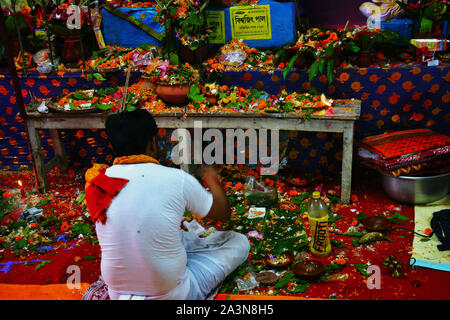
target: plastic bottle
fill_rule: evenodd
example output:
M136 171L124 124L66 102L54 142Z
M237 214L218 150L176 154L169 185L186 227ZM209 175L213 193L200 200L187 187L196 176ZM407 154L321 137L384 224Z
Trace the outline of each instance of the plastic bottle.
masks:
M312 254L318 257L323 257L328 255L331 251L331 246L329 234L328 223L328 207L326 203L320 198L320 192L313 192L313 198L309 206L308 215L311 233L311 239L310 250Z

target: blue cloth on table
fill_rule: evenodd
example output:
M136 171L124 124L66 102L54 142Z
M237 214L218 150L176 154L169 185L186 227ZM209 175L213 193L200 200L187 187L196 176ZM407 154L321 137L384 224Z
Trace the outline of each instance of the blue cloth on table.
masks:
M106 44L134 48L138 47L143 44L151 44L157 46L162 45L159 41L140 28L128 21L124 20L102 8L104 37ZM117 8L121 11L136 18L149 26L158 33L160 33L164 30L164 26L162 26L153 19L157 13L153 7L148 8Z

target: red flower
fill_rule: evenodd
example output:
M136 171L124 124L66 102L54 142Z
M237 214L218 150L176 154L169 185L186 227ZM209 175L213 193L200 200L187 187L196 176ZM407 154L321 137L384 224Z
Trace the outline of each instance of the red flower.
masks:
M6 192L4 193L3 194L3 198L6 198L4 199L9 198L13 195L13 194Z
M67 222L63 222L61 226L61 231L63 232L67 232L69 229L69 224Z

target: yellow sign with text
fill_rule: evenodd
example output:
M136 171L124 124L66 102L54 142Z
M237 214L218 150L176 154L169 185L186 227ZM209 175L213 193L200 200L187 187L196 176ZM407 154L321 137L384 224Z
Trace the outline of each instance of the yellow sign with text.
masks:
M256 5L254 6L240 6L230 7L230 18L232 38L235 38L244 40L248 40L271 39L272 37L271 31L270 10L270 5Z
M221 44L226 42L225 27L225 11L216 11L206 10L206 22L208 29L212 30L208 37L210 43L215 44Z

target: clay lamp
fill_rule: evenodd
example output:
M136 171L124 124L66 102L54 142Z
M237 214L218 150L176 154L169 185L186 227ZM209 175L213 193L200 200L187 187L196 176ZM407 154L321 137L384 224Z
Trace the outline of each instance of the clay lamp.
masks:
M267 267L276 268L283 268L288 266L292 263L294 259L294 255L293 253L289 251L284 251L280 256L276 257L270 254L264 256L264 262Z
M305 260L294 264L292 270L297 276L310 278L314 278L320 275L324 272L325 268L323 264L319 261L313 260Z

